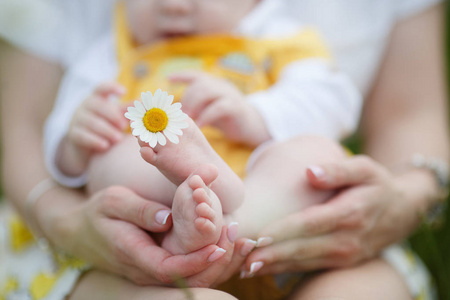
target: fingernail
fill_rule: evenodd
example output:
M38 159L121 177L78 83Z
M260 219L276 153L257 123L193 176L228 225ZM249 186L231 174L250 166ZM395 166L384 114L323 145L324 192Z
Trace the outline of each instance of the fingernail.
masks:
M226 252L226 250L222 248L217 248L208 258L208 262L213 262L217 260L223 256Z
M249 278L253 277L253 273L251 276L250 273L244 270L245 271L241 271L240 275L240 279Z
M157 212L155 216L155 219L158 224L165 225L169 216L170 216L171 212L170 210L161 210Z
M233 222L228 225L227 235L229 240L229 241L233 243L236 239L238 234L238 224L237 222Z
M258 262L253 262L250 267L249 275L251 275L252 276L262 268L264 264L262 261L256 261Z
M324 180L326 178L326 174L325 170L321 167L317 166L310 166L306 169L309 169L314 175L318 180Z
M262 238L258 238L257 242L256 247L262 247L267 246L273 243L273 238L269 237L260 237Z
M241 249L241 252L240 252L242 256L246 256L256 247L257 243L256 241L249 239L247 239Z

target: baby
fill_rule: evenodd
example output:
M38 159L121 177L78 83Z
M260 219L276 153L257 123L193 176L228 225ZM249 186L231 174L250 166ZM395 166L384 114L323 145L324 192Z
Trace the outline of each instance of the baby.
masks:
M330 69L322 52L304 57L313 47L307 43L288 42L286 51L280 51L274 40L259 42L237 33L236 27L257 23L256 16L264 14L272 1L243 0L189 1L127 0L124 7L126 19L116 15L118 33L130 32L132 42L126 47L118 46L119 60L122 64L120 77L126 88L114 83L100 85L75 111L66 135L59 143L55 157L56 165L63 174L75 177L87 172L87 189L91 193L115 184L128 186L141 196L172 207L173 228L162 238L162 246L174 254L187 253L217 242L224 223L236 222L240 223L240 236L254 237L263 226L292 212L326 200L331 194L313 190L306 183L308 165L344 160L345 155L338 143L326 137L339 137L357 123L360 97L349 82L340 74ZM181 107L166 92L144 93L141 104L135 102L135 108L129 108L126 116L132 120L133 134L139 136L139 145L133 135L123 134L128 122L123 116L125 106L110 101L111 97L121 97L130 101L137 91L130 92L145 76L149 77L148 86L161 85L175 91L183 86L180 98L185 114L177 110ZM247 74L242 74L243 67L233 74L227 68L235 63L235 49L222 54L232 41L235 45L249 39L242 51L261 63L249 66L244 63ZM176 112L174 121L179 127L164 127L156 131L149 130L150 119L144 117L155 106L163 111L163 117ZM132 69L137 77L129 80L129 69L125 66L128 60L120 58L120 51L141 52L145 49L149 53L148 64ZM185 61L187 55L196 56L187 48L175 50L174 45L182 45L189 44L218 41L219 49L201 54L195 63ZM283 23L264 18L260 30L272 39L280 32L295 32ZM165 58L156 55L160 50L176 52L176 62L183 61L183 67L168 69L168 64L161 65ZM237 155L244 166L252 153L244 179L239 178L233 165ZM225 152L219 147L212 147L217 140L232 141ZM325 100L331 104L322 115L317 116ZM212 59L218 51L225 59ZM231 152L229 157L221 159L222 153ZM336 116L335 111L344 112L344 116ZM145 54L138 58L144 62ZM297 31L305 30L298 26Z

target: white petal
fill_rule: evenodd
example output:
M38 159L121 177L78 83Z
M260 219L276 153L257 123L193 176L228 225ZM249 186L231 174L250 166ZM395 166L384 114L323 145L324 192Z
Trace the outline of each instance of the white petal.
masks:
M175 121L176 122L171 122L171 125L177 127L181 129L187 128L188 127L188 123L187 122L183 122Z
M142 121L143 120L136 120L138 121L131 122L130 126L131 128L140 129L145 129L145 127Z
M134 105L139 113L144 114L146 113L146 110L142 103L142 102L136 100L135 102L134 100Z
M173 115L168 116L169 121L177 122L181 122L186 120L187 119L187 115L183 114L182 115L176 116L171 116Z
M152 94L150 93L142 93L141 96L142 101L144 106L146 109L146 110L150 110L152 107Z
M141 132L140 136L142 141L146 142L150 139L151 135L151 131L150 133L149 131L145 129L146 130L141 131Z
M175 144L178 144L179 143L179 139L177 135L167 130L167 127L166 130L163 131L165 135L169 141Z
M172 103L174 99L174 96L173 95L169 95L166 99L165 104L164 102L164 106L163 104L161 108L162 109L166 112Z
M134 107L129 107L127 113L131 116L137 118L143 118L144 114L140 112Z
M157 138L155 134L151 134L151 138L147 141L149 143L150 147L154 148L156 146L157 142Z
M173 104L166 110L168 114L169 113L172 113L178 110L181 110L182 105L180 105L182 104L178 102Z
M135 136L140 136L145 132L140 128L136 128L132 130L132 135Z
M163 146L166 145L166 140L165 136L160 132L157 132L156 135L157 139L159 144Z
M182 130L179 128L175 126L171 126L169 123L168 125L164 131L164 132L169 131L171 133L175 134L182 135Z
M158 89L154 94L154 107L160 108L160 102L162 97L162 93L161 89Z

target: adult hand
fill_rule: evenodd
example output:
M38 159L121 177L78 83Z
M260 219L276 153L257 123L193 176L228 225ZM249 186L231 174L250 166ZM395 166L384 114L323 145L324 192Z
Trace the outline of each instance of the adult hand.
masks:
M310 184L319 189L340 189L333 198L325 203L304 209L270 225L261 231L259 237L270 237L264 241L273 239L273 243L266 247L261 247L250 254L246 262L246 268L250 271L251 264L257 262L264 262L263 268L257 274L274 274L291 271L305 271L329 268L349 266L373 257L385 247L406 237L418 224L418 212L411 202L410 195L407 191L411 186L411 182L402 177L395 177L379 164L365 156L355 156L343 162L308 168L307 175Z
M148 232L166 232L171 226L170 210L164 205L141 198L127 188L114 186L94 194L88 201L81 202L76 209L72 209L64 214L56 214L52 221L40 227L44 228L59 226L58 245L78 257L82 258L91 263L96 267L126 277L138 285L164 285L173 283L176 279L188 277L200 273L233 249L234 243L227 240L226 229L217 245L209 245L195 252L184 255L172 255L157 245ZM189 280L189 284L208 283L205 279L199 276ZM42 223L46 220L40 217Z
M233 233L229 234L234 230L229 227L227 236L228 236L227 242L220 240L218 244L223 248L231 248L225 255L215 262L209 267L200 273L186 279L189 286L204 287L214 287L224 282L241 270L248 255L252 251L256 245L256 242L245 238L241 238L236 241L233 248L227 244L234 240L237 234L237 230L232 238ZM222 232L222 237L224 236L224 232Z
M181 101L183 105L183 111L189 115L197 124L200 127L209 125L217 128L230 140L245 143L253 146L258 145L270 138L268 131L261 116L257 111L246 99L243 93L234 85L230 82L224 79L216 77L206 73L197 71L186 71L171 75L169 79L173 82L188 84Z

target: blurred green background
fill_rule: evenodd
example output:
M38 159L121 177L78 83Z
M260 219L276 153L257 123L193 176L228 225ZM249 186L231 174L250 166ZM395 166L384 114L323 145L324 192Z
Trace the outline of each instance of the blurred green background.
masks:
M438 289L439 299L444 300L450 300L450 209L446 209L445 216L446 223L438 229L434 230L428 227L424 226L410 239L414 249L421 257L424 261L433 275ZM450 78L450 1L446 1L446 30L445 37L446 53L447 81L449 90L450 92L450 81L447 79ZM450 199L449 197L446 202L449 203ZM450 108L448 112L450 116Z
M438 228L432 228L425 226L419 229L417 233L409 239L413 248L423 260L434 277L438 294L440 300L450 300L450 208L445 211L445 220L449 220ZM447 73L450 74L450 15L450 1L446 1L446 31ZM356 136L347 141L348 147L352 149L355 154L359 152L360 139ZM0 179L0 204L3 193ZM449 82L449 89L450 91L450 80ZM446 76L450 79L450 75ZM0 107L1 112L1 104ZM0 163L1 168L1 160Z

